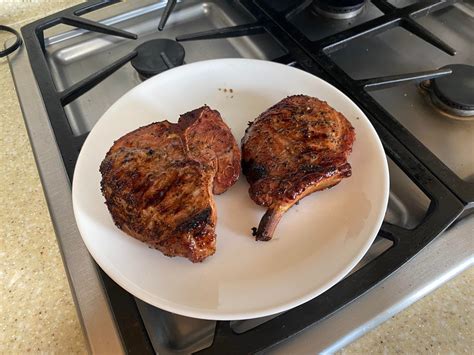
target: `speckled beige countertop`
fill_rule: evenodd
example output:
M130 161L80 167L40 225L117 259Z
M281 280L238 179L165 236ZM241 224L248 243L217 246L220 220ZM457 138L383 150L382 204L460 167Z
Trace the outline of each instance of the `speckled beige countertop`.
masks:
M0 353L53 353L65 354L86 352L85 344L73 303L53 230L8 66L6 59L0 59L0 203L2 210L0 217ZM474 269L470 269L342 350L342 354L375 353L474 353L474 298L473 291ZM0 0L0 23L18 27L37 18L79 2L75 0L54 1L50 0ZM5 38L0 36L1 44Z

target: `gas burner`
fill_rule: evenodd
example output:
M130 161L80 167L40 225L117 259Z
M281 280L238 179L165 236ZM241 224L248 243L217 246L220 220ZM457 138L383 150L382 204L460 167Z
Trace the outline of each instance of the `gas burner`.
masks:
M179 43L173 40L167 39L156 39L145 42L136 48L137 55L131 62L132 65L138 73L141 79L145 80L155 75L177 66L182 65L184 61L185 51L183 46Z
M319 14L325 17L335 19L349 19L354 17L361 13L365 5L365 0L313 0L313 9Z
M468 120L474 119L474 66L461 64L444 66L440 69L448 68L452 70L452 74L430 80L428 89L433 104L441 110L459 119Z

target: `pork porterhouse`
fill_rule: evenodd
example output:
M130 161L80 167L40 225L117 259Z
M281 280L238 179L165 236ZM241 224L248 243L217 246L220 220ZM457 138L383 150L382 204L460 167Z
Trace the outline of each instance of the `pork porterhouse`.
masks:
M138 129L123 136L114 143L100 166L102 176L101 187L108 208L116 225L129 235L159 250L168 256L183 256L194 262L201 262L216 251L216 213L212 194L221 194L237 181L240 171L240 150L229 128L222 119L220 113L205 106L180 116L177 124L166 121L154 123Z

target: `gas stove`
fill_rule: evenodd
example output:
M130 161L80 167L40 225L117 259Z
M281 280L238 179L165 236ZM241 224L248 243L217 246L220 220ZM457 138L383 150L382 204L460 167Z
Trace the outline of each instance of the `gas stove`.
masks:
M474 115L474 46L474 7L471 1L353 1L307 0L163 1L140 0L125 2L90 1L37 21L22 28L24 46L8 57L80 319L90 348L93 352L186 353L252 353L256 352L295 353L336 351L473 264L472 232L474 220L470 214L474 205ZM71 181L77 156L88 133L104 112L122 95L151 76L173 67L202 60L229 57L240 57L270 60L297 67L320 77L338 87L364 110L380 136L389 161L391 180L390 200L384 223L373 245L363 259L345 279L320 296L287 312L266 318L227 322L192 319L160 310L133 297L118 286L93 262L82 241L74 221L71 200Z

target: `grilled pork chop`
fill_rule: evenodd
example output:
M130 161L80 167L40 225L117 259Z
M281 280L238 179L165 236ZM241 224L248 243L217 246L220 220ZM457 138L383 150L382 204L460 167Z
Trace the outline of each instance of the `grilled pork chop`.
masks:
M200 262L215 252L216 244L216 213L212 194L224 193L238 178L240 171L240 151L235 139L218 112L205 106L180 116L177 125L166 121L151 124L124 135L114 143L100 166L102 176L101 187L108 208L117 227L133 237L159 250L168 256L183 256L194 262Z
M298 201L311 193L331 187L339 183L343 178L351 176L351 167L347 160L355 138L355 132L349 121L325 102L309 96L299 95L285 98L259 116L254 122L250 123L242 140L242 167L250 186L249 195L259 205L267 207L267 210L254 234L257 240L270 240L278 223L285 212Z

